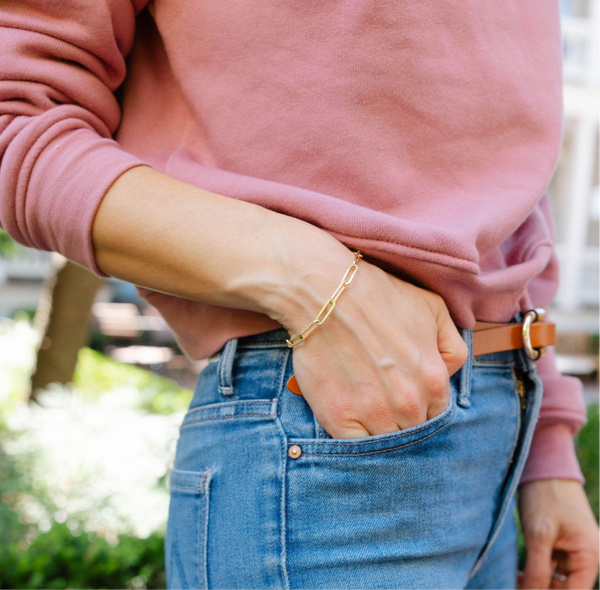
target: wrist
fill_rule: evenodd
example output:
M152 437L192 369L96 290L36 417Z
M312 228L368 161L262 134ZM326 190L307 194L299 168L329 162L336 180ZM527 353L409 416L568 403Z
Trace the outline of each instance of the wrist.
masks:
M340 242L325 232L313 226L309 229L303 228L302 235L295 238L292 234L285 247L280 248L276 272L278 288L274 289L269 302L268 315L283 325L291 335L299 334L311 324L339 286L346 272L355 260L355 254ZM340 295L338 304L342 303L347 294L345 292ZM311 244L306 248L299 248L298 244ZM367 263L361 260L359 267ZM360 274L360 267L356 272Z

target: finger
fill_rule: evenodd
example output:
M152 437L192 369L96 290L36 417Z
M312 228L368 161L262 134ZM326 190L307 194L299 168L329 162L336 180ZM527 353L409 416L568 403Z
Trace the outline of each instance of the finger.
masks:
M526 548L526 561L524 573L524 580L523 587L527 589L546 589L550 588L552 572L553 572L552 554L553 548L553 537L543 530L526 532L525 536Z
M598 570L591 569L584 571L574 572L568 575L568 579L564 588L576 590L587 589L591 589L595 587L595 581L598 575Z
M357 423L354 425L345 424L340 426L332 426L328 428L323 426L327 433L334 438L349 439L367 437L373 435L361 424Z
M590 589L594 587L596 578L598 574L598 552L591 547L587 546L584 550L580 548L568 550L555 550L554 555L557 563L556 570L568 578L564 581L554 579L552 588L563 589Z
M550 589L554 590L564 590L568 588L568 574L569 570L568 561L568 553L555 549L552 555L552 561L551 565L552 569Z
M426 408L422 403L420 395L416 396L403 395L396 398L389 399L379 395L373 395L362 399L359 413L360 421L364 428L374 435L390 433L422 424L428 419Z
M317 403L313 406L307 399L315 416L325 431L333 438L360 438L370 436L371 434L363 423L363 420L359 418L360 414L353 409L352 401L345 396L337 394L330 395L324 404ZM317 399L317 402L322 402L324 399Z
M450 400L450 376L447 367L438 356L435 362L428 362L423 365L422 385L426 394L426 416L423 418L427 420L432 419L444 411L448 405Z
M433 307L438 329L437 344L439 352L443 360L447 367L450 377L462 367L468 356L468 348L453 322L443 300Z

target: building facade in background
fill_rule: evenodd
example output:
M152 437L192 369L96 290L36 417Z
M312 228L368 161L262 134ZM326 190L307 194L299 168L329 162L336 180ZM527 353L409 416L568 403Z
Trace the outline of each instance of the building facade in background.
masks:
M597 334L598 328L599 285L599 233L600 207L598 158L599 154L599 27L599 0L561 0L564 66L563 70L564 92L564 127L562 148L556 170L549 189L553 201L557 230L557 252L560 260L561 276L560 289L553 304L567 324L577 323L577 318L587 318L581 328Z

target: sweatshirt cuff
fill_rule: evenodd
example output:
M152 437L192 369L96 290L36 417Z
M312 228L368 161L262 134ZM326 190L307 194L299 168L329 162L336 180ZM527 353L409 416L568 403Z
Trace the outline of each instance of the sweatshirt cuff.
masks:
M574 438L569 425L562 423L555 423L538 427L534 434L529 455L518 486L533 481L543 479L565 479L576 480L583 484L585 479L581 471L575 450Z
M148 164L123 150L115 140L100 137L89 129L78 129L60 135L47 145L36 161L33 167L28 189L31 218L32 235L37 247L58 252L70 260L87 268L98 276L105 278L109 276L99 269L95 258L92 239L92 224L102 199L111 186L121 174L134 167Z

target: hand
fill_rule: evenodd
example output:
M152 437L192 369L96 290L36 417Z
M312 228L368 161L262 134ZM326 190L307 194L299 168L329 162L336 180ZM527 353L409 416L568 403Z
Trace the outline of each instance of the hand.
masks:
M452 320L442 298L433 292L412 285L362 260L354 280L339 298L334 310L325 323L314 331L309 338L293 349L293 362L296 378L306 400L324 429L334 438L355 438L392 432L420 424L442 412L449 402L450 388L449 377L462 366L468 356L468 349ZM305 319L287 330L294 334L300 332L308 323Z
M582 485L574 480L549 479L530 482L519 487L518 500L520 519L524 534L527 552L525 571L522 587L528 589L592 589L598 573L599 563L599 530ZM567 576L567 580L562 582L552 578L552 574L558 564L558 572Z

